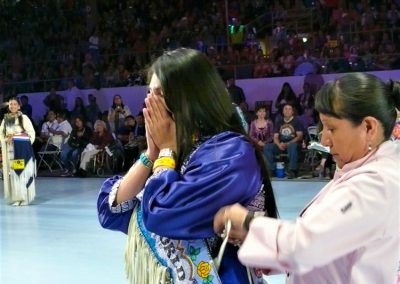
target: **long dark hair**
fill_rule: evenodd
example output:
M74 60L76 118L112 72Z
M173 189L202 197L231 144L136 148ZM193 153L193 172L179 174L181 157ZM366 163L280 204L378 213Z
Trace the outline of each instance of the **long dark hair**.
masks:
M149 70L149 78L154 74L157 76L161 83L166 104L169 109L173 114L176 122L177 148L177 168L180 168L184 161L193 149L195 142L192 135L197 134L201 136L211 136L224 131L232 131L241 134L252 144L256 152L257 159L262 171L266 203L265 207L269 216L273 217L277 217L277 210L272 188L263 154L255 145L242 126L239 116L231 102L228 92L224 83L214 66L203 53L195 50L182 48L165 53L156 60Z
M112 109L116 109L117 105L115 103L115 101L114 103L116 97L119 97L121 101L121 108L123 109L125 105L124 104L122 98L119 94L117 94L113 96L112 107Z

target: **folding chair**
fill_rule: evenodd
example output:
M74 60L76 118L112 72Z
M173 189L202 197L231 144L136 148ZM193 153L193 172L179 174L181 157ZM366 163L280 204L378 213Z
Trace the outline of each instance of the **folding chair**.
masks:
M312 148L307 148L305 155L304 163L305 165L309 165L312 172L314 171L316 165L319 163L318 158L318 151ZM307 129L308 139L310 144L314 142L319 142L318 130L317 126L309 126Z
M50 172L53 172L54 169L53 166L58 166L58 168L62 170L63 168L60 157L61 150L61 146L63 142L63 140L62 136L58 135L54 135L49 137L44 147L37 153L39 161L38 166L39 170L42 163L46 165Z

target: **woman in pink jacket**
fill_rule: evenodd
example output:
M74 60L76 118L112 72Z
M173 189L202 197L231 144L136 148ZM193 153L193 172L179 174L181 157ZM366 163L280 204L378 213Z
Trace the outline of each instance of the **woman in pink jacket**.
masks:
M359 73L352 73L324 85L317 95L315 105L319 113L323 129L321 142L330 148L331 153L336 161L337 167L334 177L304 209L295 222L291 222L264 217L248 210L237 204L223 208L215 215L214 228L216 232L221 233L227 220L232 220L232 229L229 236L231 242L243 241L239 253L239 259L245 265L280 271L287 273L287 283L358 283L371 283L390 284L397 283L397 272L399 263L400 239L400 177L399 173L400 155L400 145L389 140L396 118L396 111L400 106L400 95L398 91L394 91L393 84L386 84L372 75Z

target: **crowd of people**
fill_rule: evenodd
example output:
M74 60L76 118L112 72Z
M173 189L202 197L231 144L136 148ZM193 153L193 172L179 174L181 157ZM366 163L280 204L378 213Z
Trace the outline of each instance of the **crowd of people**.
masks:
M96 101L96 97L92 94L88 95L86 105L82 97L76 97L73 108L67 109L62 96L52 89L48 95L44 98L43 102L47 110L39 122L35 123L32 117L33 107L30 103L28 97L24 95L19 98L13 98L18 104L18 112L31 122L34 133L33 144L33 153L36 158L39 170L51 170L50 164L54 164L56 158L59 166L63 171L58 174L64 176L85 176L96 173L94 160L97 154L102 154L108 151L109 156L112 157L112 161L106 165L105 161L100 162L108 173L126 171L135 162L146 145L144 120L143 113L131 114L129 106L124 105L122 97L118 94L114 95L112 105L106 110L101 110ZM9 107L1 110L7 112L1 116L3 122L9 115Z
M225 14L225 1L148 1L127 0L118 2L102 1L66 1L62 3L55 1L30 1L2 2L0 12L3 20L0 24L0 93L11 93L49 90L51 86L61 90L66 89L69 78L80 88L95 88L145 84L143 69L160 53L181 46L187 46L204 52L222 72L240 72L241 67L245 66L247 77L268 77L317 72L322 73L395 69L400 65L397 54L399 50L399 4L395 1L312 1L228 1L229 39L227 33ZM310 11L311 26L309 30L297 30L293 26L290 10L294 8Z
M322 144L330 148L338 166L335 176L303 210L294 222L279 219L267 163L263 157L260 141L250 137L236 107L229 98L226 87L210 61L199 51L181 48L164 54L155 61L151 68L151 79L144 109L148 147L125 175L108 178L101 186L97 202L98 215L101 226L128 234L125 257L127 277L131 284L148 283L259 283L272 271L285 274L288 283L358 283L371 282L394 283L398 281L399 247L399 199L397 165L400 158L397 143L389 141L399 113L400 95L398 83L385 83L375 76L364 73L352 73L324 84L315 97L315 106L322 124ZM261 106L257 112L257 125L261 128L271 125L265 118L266 110ZM284 103L282 120L293 119L294 107ZM184 75L192 84L181 80Z
M399 281L399 201L398 180L399 144L389 140L397 133L395 125L400 113L400 86L398 82L385 82L368 73L352 73L328 82L315 94L302 93L299 100L286 82L276 104L281 113L272 120L267 117L268 107L260 104L248 133L248 124L232 97L242 106L246 97L237 87L230 93L235 82L230 81L229 89L210 59L203 53L195 49L178 48L157 58L149 69L150 81L141 119L132 130L132 115L120 96L115 95L106 120L96 119L93 125L79 113L86 109L81 100L77 99L72 118L73 126L69 126L58 94L52 92L43 102L58 111L50 109L41 128L40 139L69 145L61 151L61 163L73 162L77 165L76 156L81 155L80 169L85 170L85 162L114 139L112 133L118 134L130 143L130 135L142 133L143 148L136 153L141 154L124 176L112 176L102 184L97 201L98 218L102 227L127 233L127 242L125 258L127 277L130 283L259 283L273 270L286 275L288 283L362 283L371 282L394 283ZM303 125L296 118L297 111L306 113L308 108L315 108L321 122L321 143L328 147L337 164L335 176L303 210L294 222L280 221L269 172L276 150L289 151L289 171L294 175L297 166L291 145L300 145ZM16 97L8 100L8 111L0 126L3 161L5 198L15 206L29 205L35 199L35 156L32 149L36 135L28 115L21 112L31 110L26 99L23 106ZM126 129L119 132L122 122Z

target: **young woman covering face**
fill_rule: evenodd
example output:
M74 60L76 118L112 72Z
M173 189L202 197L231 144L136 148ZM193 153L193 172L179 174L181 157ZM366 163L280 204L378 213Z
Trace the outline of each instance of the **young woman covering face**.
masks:
M150 81L148 97L144 100L147 107L143 110L146 128L147 149L124 177L114 177L104 182L98 200L99 219L103 227L121 231L128 234L128 248L126 254L128 276L130 283L165 283L169 281L175 283L249 283L248 272L237 260L237 246L227 245L219 270L213 259L220 249L220 238L214 233L212 224L214 214L223 206L236 201L252 211L266 210L268 216L276 217L277 213L274 197L262 153L243 128L239 116L231 102L227 90L216 69L204 54L194 50L182 48L166 53L157 59L151 67L149 73ZM249 274L257 277L253 270Z

